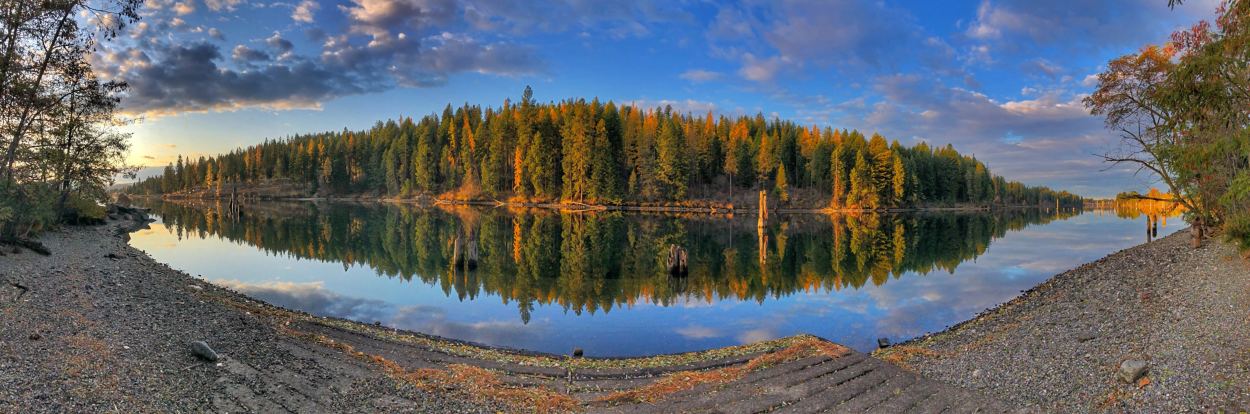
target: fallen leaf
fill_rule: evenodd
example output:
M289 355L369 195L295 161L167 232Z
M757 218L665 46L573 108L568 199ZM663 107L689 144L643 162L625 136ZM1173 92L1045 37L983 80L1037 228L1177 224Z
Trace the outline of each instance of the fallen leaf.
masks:
M1139 389L1142 389L1149 385L1151 382L1150 378L1144 376L1138 380L1137 383Z

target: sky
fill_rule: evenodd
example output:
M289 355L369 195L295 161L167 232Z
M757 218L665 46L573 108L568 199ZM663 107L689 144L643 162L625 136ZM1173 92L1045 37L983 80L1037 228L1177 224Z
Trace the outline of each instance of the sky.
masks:
M133 134L132 165L163 166L181 155L197 157L301 133L368 128L378 121L440 112L448 103L499 106L532 85L537 101L555 101L582 97L730 116L762 114L803 123L879 133L903 144L954 145L961 153L972 154L1003 177L1098 198L1150 187L1156 181L1129 168L1106 165L1097 155L1118 149L1118 138L1080 103L1096 86L1095 76L1111 59L1166 40L1171 32L1212 17L1218 0L1189 1L1171 10L1166 0L1050 1L894 1L748 0L724 2L697 0L617 1L569 0L292 0L284 3L249 0L146 0L140 21L126 26L122 36L103 44L91 63L102 78L126 81L130 86L122 101L123 115L134 121L123 129Z

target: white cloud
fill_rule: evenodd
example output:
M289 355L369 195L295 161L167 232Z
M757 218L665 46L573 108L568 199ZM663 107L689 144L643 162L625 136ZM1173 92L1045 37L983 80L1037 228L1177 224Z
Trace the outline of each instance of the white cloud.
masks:
M1081 85L1087 87L1095 87L1098 83L1098 74L1089 74L1082 79Z
M205 0L205 5L211 10L215 12L226 11L232 11L242 4L244 0Z
M713 71L698 69L691 69L693 70L688 70L679 75L679 77L691 82L698 83L706 82L715 80L721 78L721 73Z
M748 53L743 56L743 65L739 71L739 75L748 80L760 82L768 82L773 80L777 73L781 69L782 63L780 58L775 56L765 59L758 59L752 54Z
M711 102L701 101L691 99L681 100L667 100L669 99L655 100L640 99L627 102L631 105L640 108L649 109L669 107L678 112L683 113L689 113L699 115L709 112L715 112L717 109L717 105Z
M189 2L179 2L174 5L174 10L177 15L181 16L190 14L194 12L195 10L194 4Z
M314 13L321 7L315 0L303 0L294 9L291 16L294 21L304 23L313 23L314 19Z

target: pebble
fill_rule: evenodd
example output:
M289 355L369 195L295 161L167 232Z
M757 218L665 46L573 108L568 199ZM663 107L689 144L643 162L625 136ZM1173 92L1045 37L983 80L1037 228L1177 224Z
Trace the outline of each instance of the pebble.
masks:
M204 341L196 341L191 343L191 352L198 357L209 362L214 362L219 359L219 355Z
M1120 364L1119 373L1119 377L1123 382L1131 384L1135 382L1147 373L1148 367L1147 362L1140 360L1125 360Z

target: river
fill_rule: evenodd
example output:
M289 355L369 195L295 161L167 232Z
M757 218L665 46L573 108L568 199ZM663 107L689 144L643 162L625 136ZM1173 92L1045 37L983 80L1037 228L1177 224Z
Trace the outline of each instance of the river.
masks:
M1158 220L1157 235L1147 235L1148 217L1135 211L1059 211L1026 208L991 212L932 212L848 215L778 214L761 230L753 216L669 215L614 212L564 212L481 207L426 207L389 203L308 202L256 202L234 212L221 202L145 202L159 221L132 235L131 244L170 266L269 303L322 316L338 317L495 346L561 354L580 347L590 356L631 356L692 351L809 333L865 351L875 348L878 337L897 341L940 330L1008 300L1057 273L1184 227L1178 216ZM665 267L670 244L689 252L688 275L671 276Z

